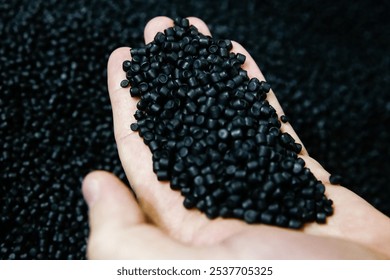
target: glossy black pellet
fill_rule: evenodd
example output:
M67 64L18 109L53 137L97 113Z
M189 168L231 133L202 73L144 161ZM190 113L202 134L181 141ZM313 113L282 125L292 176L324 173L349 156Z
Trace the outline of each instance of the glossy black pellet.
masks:
M304 168L300 163L296 162L295 164L294 162L293 169L294 170L292 170L294 174L298 174L302 172L303 168Z
M120 84L121 87L125 88L129 86L129 81L127 80L122 80Z
M241 219L243 218L245 212L244 210L240 208L235 208L237 209L233 209L232 213L234 218Z
M257 211L253 210L246 210L244 213L244 220L248 223L250 224L253 223L257 222L259 218L259 213Z
M285 215L279 214L278 216L277 214L275 221L276 225L283 227L287 226L289 221L287 217Z
M258 79L257 78L253 78L249 81L248 86L248 90L254 92L256 92L260 87L260 83Z
M308 188L303 188L301 192L304 197L308 198L312 198L314 196L315 190L312 188L306 187Z
M132 123L130 126L131 130L133 131L137 131L139 127L137 123Z
M238 128L231 131L231 137L236 139L238 138L242 138L244 135L242 129Z
M196 200L192 197L186 197L183 202L184 207L187 207L185 208L190 209L194 207L196 202Z
M320 212L316 214L316 219L317 223L321 223L321 224L326 222L326 220L327 214L323 212Z
M280 117L280 118L283 123L287 123L289 121L287 116L283 115Z
M246 56L242 54L238 53L236 56L237 60L241 63L239 64L243 64L245 62L246 58Z
M341 176L337 174L331 174L329 178L330 183L334 185L338 185L342 184L343 180L342 176Z
M128 71L129 71L132 65L131 61L127 60L126 60L122 63L122 67L123 71L127 72Z
M231 212L228 207L223 207L219 209L219 216L226 218L227 217L231 216L230 212L231 214Z
M267 212L263 212L262 214L261 212L260 218L261 222L265 224L272 224L274 219L274 218L272 214Z
M250 199L246 199L248 200L243 201L241 205L243 209L248 209L253 207L254 205L253 201Z
M267 93L269 92L271 88L270 84L269 84L266 82L262 81L261 83L260 81L260 86L263 92Z
M149 147L152 152L156 151L159 147L158 143L156 142L158 141L152 141L149 143Z
M323 207L323 209L327 216L332 215L334 211L332 207L333 206L327 205Z
M213 219L217 217L218 215L218 208L216 206L212 206L207 208L205 214L206 212L206 215L209 219Z
M218 135L220 139L224 140L228 138L229 136L229 132L225 129L221 129L218 131Z
M199 186L203 186L204 182L204 180L202 176L199 175L195 177L194 180L194 184Z
M130 68L131 72L135 74L139 72L141 70L141 66L139 64L133 63L132 63Z
M300 220L292 219L288 222L288 227L295 229L298 229L302 227L303 225L303 224Z
M207 188L205 186L201 185L195 185L194 190L194 195L197 197L203 197L207 192Z

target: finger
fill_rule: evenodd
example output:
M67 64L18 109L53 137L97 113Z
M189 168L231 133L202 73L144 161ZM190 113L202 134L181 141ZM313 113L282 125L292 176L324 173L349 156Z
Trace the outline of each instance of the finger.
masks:
M211 33L206 23L200 19L196 17L189 17L186 19L188 19L191 25L193 25L198 28L199 32L203 33L205 35L211 36Z
M130 48L123 47L117 49L110 55L107 67L108 81L108 89L113 113L114 131L115 139L120 142L122 138L126 138L131 133L130 126L134 121L135 123L134 113L136 109L136 103L132 99L129 92L129 88L122 88L119 83L126 78L122 66L123 61L131 59Z
M173 20L167 17L163 16L159 16L152 19L146 24L144 31L144 37L145 43L150 43L148 42L154 41L153 40L155 36L158 32L162 32L166 29L172 26L173 26Z
M225 241L226 247L236 253L236 258L267 259L360 259L382 259L386 257L377 250L371 250L366 247L342 238L335 238L327 236L320 236L305 234L300 232L287 229L283 229L272 227L253 227L252 230L248 230L240 232ZM261 236L261 242L252 242L258 240Z
M153 259L204 258L206 257L204 248L189 247L172 239L160 230L154 226L146 224L144 216L135 199L126 186L116 177L110 173L102 171L96 171L87 175L83 182L82 191L89 208L90 233L87 253L89 259Z
M96 232L104 231L108 230L113 231L120 230L132 225L144 223L145 221L144 217L134 197L124 183L119 180L115 175L104 171L96 171L87 175L83 181L82 190L85 199L89 207L89 221L92 234Z
M137 100L129 95L128 88L124 89L119 86L120 82L125 78L125 74L121 68L122 62L130 58L129 48L120 48L113 52L109 58L108 67L108 84L113 113L115 136L119 154L121 161L130 183L144 212L157 224L174 235L183 240L189 239L190 231L190 227L183 227L187 220L196 225L195 217L201 217L200 219L206 221L207 219L200 215L198 211L188 211L182 206L183 198L180 193L171 191L168 183L158 181L152 167L152 155L148 147L144 144L142 139L138 134L131 131L129 127L131 123L135 122L133 114L135 113ZM145 41L152 40L157 32L161 31L173 25L173 21L165 17L159 17L149 21L145 29ZM201 24L200 28L204 30L205 24L193 19L193 22Z
M89 208L89 217L90 235L88 240L87 255L88 258L97 258L98 255L104 256L106 252L106 246L108 243L111 247L115 235L120 232L131 226L141 224L145 222L143 215L138 206L134 198L123 183L113 175L107 172L101 171L96 171L87 175L82 184L82 192Z
M262 73L256 63L248 52L244 48L243 46L236 42L232 42L233 46L232 52L244 54L246 57L245 63L243 65L243 69L247 71L249 78L257 77L261 81L266 81ZM287 132L294 138L296 142L301 144L302 148L301 155L306 155L308 154L302 142L292 127L289 123L282 123L281 128L282 132ZM279 118L284 114L283 110L279 102L274 93L271 89L267 95L267 99L268 101L276 111Z
M122 88L119 82L125 78L125 72L120 68L123 61L130 59L130 48L120 48L111 53L108 63L108 87L113 114L114 132L119 154L122 164L129 180L139 199L143 202L143 194L137 194L140 185L149 185L148 190L159 184L152 170L151 153L149 149L143 142L139 135L130 129L130 125L136 121L134 115L136 108L137 100L131 97L128 88ZM161 195L157 192L145 193L145 196L152 197Z
M213 258L220 259L224 257L224 253L222 249L214 250L204 246L198 247L187 245L172 238L169 235L153 225L143 225L139 226L130 227L126 230L118 232L114 235L99 239L92 239L92 247L88 246L88 259L133 259L137 260L144 259L207 259Z

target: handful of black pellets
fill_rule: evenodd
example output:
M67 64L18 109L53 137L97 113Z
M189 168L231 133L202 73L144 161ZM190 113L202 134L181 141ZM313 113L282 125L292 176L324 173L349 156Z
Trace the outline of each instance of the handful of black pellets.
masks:
M256 78L249 79L246 71L241 68L246 58L243 54L231 53L232 45L231 40L216 40L199 32L187 19L177 18L174 22L174 26L156 34L152 42L141 48L131 49L132 60L123 61L123 69L126 73L126 80L122 80L121 87L131 86L130 91L131 96L139 99L135 115L136 123L131 124L131 129L138 132L153 154L153 169L160 181L170 180L171 189L180 191L184 198L184 206L189 209L196 208L203 212L211 219L218 217L243 219L248 223L260 223L300 229L306 222L326 223L326 217L333 213L332 201L324 195L325 187L305 166L304 160L298 156L302 148L291 135L280 130L281 126L277 113L266 99L271 85ZM281 116L281 121L287 121L285 116Z

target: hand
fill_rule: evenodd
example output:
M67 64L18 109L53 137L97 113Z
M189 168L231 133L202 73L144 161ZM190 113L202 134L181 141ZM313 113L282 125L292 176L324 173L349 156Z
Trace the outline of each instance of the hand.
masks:
M136 99L130 97L128 90L119 86L125 75L121 67L123 61L130 59L129 48L120 48L113 52L108 63L108 84L113 113L115 136L121 161L130 183L137 198L112 174L102 171L93 172L86 177L83 183L83 193L89 207L91 233L88 242L88 258L93 259L221 259L294 259L321 259L390 258L390 219L382 214L357 195L340 186L329 185L329 174L303 149L300 155L314 175L326 185L326 196L334 201L334 215L329 217L325 226L314 223L306 224L302 230L293 230L260 224L256 225L249 225L240 220L219 218L211 220L197 210L186 210L182 204L183 198L179 192L170 189L169 184L158 181L152 170L152 154L138 134L129 129L131 123L135 122L133 115L136 109ZM173 21L165 17L157 17L150 21L145 28L145 43L151 42L155 34L173 25ZM248 71L249 78L256 77L260 80L265 80L255 62L243 47L233 41L233 52L245 54L247 58L243 68ZM195 25L201 33L211 35L204 22L196 18L189 18L191 24ZM270 91L267 98L280 116L284 114L274 93ZM282 129L294 137L297 142L301 143L290 124L282 123Z

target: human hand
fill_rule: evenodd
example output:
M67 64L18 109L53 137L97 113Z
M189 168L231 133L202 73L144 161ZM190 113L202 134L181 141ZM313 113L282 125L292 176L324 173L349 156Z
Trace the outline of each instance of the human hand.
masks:
M133 115L136 109L136 99L130 97L128 90L120 87L120 82L125 78L121 62L130 59L129 48L120 48L113 52L108 63L108 84L114 119L115 136L121 161L137 199L131 193L126 186L111 174L100 171L89 174L83 182L83 192L89 207L91 232L88 243L88 258L97 259L157 259L161 258L178 259L292 259L317 259L390 258L390 220L355 194L340 186L329 185L329 175L303 148L300 155L314 175L326 185L326 196L333 200L335 211L324 226L314 223L307 224L300 230L294 230L265 225L249 225L240 220L219 218L211 220L197 210L186 210L182 204L183 198L179 192L170 190L169 183L158 181L152 169L152 154L137 134L129 129L131 123L135 122ZM152 41L156 33L173 25L173 21L165 17L159 17L150 21L145 28L145 43ZM260 80L265 80L257 65L241 45L233 42L233 52L244 54L247 58L243 66L249 77L256 77ZM274 94L271 90L267 98L280 117L284 114ZM194 25L204 34L211 34L203 21L190 17L190 23ZM289 123L282 123L281 130L292 135L297 142L301 142Z

